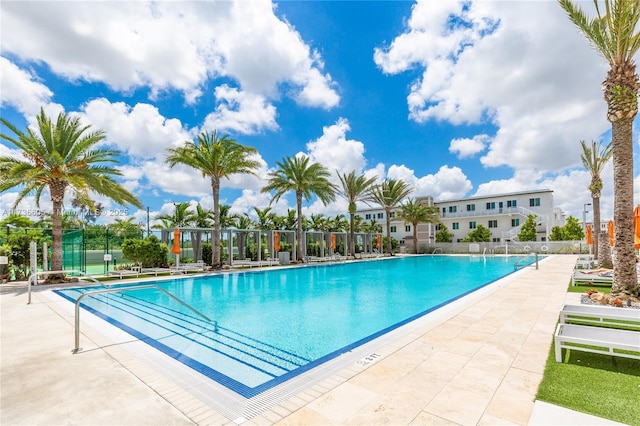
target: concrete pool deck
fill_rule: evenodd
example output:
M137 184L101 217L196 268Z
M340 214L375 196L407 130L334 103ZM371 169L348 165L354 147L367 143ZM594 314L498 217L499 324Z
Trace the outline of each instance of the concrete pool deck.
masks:
M249 418L229 418L167 375L107 336L92 322L81 324L82 353L72 355L74 318L68 302L51 298L49 289L39 285L32 293L32 304L27 305L26 284L6 284L1 286L0 379L0 425L100 424L105 425L166 425L192 424L231 425L441 424L475 425L480 424L616 424L608 421L535 401L535 394L542 377L559 312L568 297L578 299L576 294L567 294L566 290L577 256L556 254L542 261L538 269L528 267L490 287L483 294L465 298L447 313L419 323L375 351L380 356L366 363L353 363L284 399L277 400L262 412Z

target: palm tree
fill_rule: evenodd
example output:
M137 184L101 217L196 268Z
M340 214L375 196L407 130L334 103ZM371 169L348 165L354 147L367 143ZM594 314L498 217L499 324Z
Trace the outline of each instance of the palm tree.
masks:
M0 193L16 187L22 188L14 204L14 209L28 194L34 194L38 208L43 190L48 189L52 202L52 271L62 270L62 216L65 193L66 189L72 189L77 200L95 211L95 205L91 198L91 192L105 196L119 204L131 204L137 207L142 207L140 201L132 194L115 181L113 177L123 175L117 169L107 166L106 163L116 163L120 151L94 147L105 139L105 134L102 130L90 131L90 126L81 124L79 117L71 117L64 113L59 114L55 123L41 110L37 118L37 130L29 128L25 133L3 118L0 122L14 133L15 137L2 133L0 136L23 151L24 160L8 156L0 156ZM63 274L50 276L51 281L63 279Z
M262 192L276 191L271 202L276 202L285 194L290 191L294 191L296 196L297 212L297 239L298 243L297 252L297 259L300 260L304 257L302 233L303 218L302 215L302 203L303 197L308 201L314 193L325 205L334 200L337 187L329 181L330 174L326 168L318 163L309 164L310 160L308 156L287 157L281 162L277 162L278 169L270 173L268 183L262 190Z
M604 0L605 14L602 14L597 0L594 0L597 16L590 20L581 8L569 0L559 0L560 4L566 12L569 18L587 38L590 43L604 58L611 67L602 86L605 100L608 106L607 118L612 123L612 139L614 179L614 209L616 262L614 264L614 277L611 294L615 296L624 294L637 296L640 292L637 277L634 247L633 216L633 121L638 111L638 94L640 87L634 56L640 48L640 34L636 30L640 17L640 0Z
M186 202L181 203L174 203L174 214L161 214L156 216L155 219L161 221L164 228L184 227L189 225L195 217L194 213L189 210L190 204Z
M338 174L342 187L340 194L348 203L348 211L350 216L349 253L352 257L355 257L355 216L357 209L356 203L360 201L366 204L370 201L372 192L375 185L376 177L367 178L363 175L356 176L354 171L348 174Z
M328 223L328 219L321 213L319 214L311 214L309 224L310 228L316 231L323 232L327 232L329 227Z
M414 250L414 254L418 254L418 250L417 227L419 223L438 223L440 215L438 209L432 206L429 206L421 202L416 202L410 198L407 202L401 205L400 217L407 222L412 224Z
M250 158L258 152L255 148L242 145L225 135L219 139L217 132L202 132L197 138L197 143L188 140L182 147L168 149L169 153L166 162L172 167L178 164L183 164L200 171L202 175L210 178L213 196L214 230L212 241L212 266L221 267L220 258L220 220L219 201L221 180L233 174L255 174L255 170L260 166L259 162Z
M254 207L254 211L257 217L255 224L260 230L273 230L275 227L274 220L275 214L271 211L271 207L267 207L263 209L259 209L258 207Z
M603 187L603 183L600 174L606 164L609 160L612 154L612 144L610 143L604 147L600 147L599 143L595 141L591 141L591 147L588 146L584 140L580 141L582 147L581 160L584 166L591 175L591 181L589 188L591 193L593 210L594 258L598 260L598 244L600 236L600 202L601 191Z
M391 209L395 207L406 197L413 191L405 181L391 179L390 180L384 181L373 190L371 200L380 205L385 211L386 220L387 252L392 255L391 232L390 227Z

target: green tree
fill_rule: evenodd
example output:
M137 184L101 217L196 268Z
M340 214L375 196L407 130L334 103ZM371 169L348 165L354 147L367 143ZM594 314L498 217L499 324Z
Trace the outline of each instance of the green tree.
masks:
M161 223L159 227L163 228L167 228L184 227L188 226L195 217L194 213L190 209L190 204L186 202L181 203L174 203L174 210L173 214L162 214L156 215L155 219L160 221ZM156 224L154 227L158 227Z
M570 215L566 220L566 222L563 228L563 233L564 239L568 241L573 240L582 240L585 236L583 228L580 224L579 219Z
M258 207L254 207L254 211L257 217L256 225L259 229L264 230L274 230L275 228L274 220L275 214L271 211L271 207L267 207L263 209L259 209Z
M417 202L411 198L407 202L401 205L400 217L407 223L412 223L414 252L417 255L418 253L417 227L419 223L439 223L439 209L421 202Z
M569 19L585 36L591 45L607 62L610 68L602 85L605 100L608 106L607 117L612 126L612 139L614 182L614 210L616 259L611 294L615 296L626 295L638 296L640 292L637 276L634 243L633 212L634 177L633 170L633 123L638 111L638 94L640 86L634 57L640 48L640 34L637 30L640 19L640 0L604 0L604 15L597 0L593 0L596 7L596 16L590 19L582 9L570 0L559 0Z
M452 242L452 239L454 235L450 232L445 224L440 224L440 229L437 231L436 236L436 242L445 242L449 243Z
M537 216L532 214L527 216L527 219L523 225L522 225L518 234L518 241L536 241L537 239L536 224L536 220Z
M122 244L122 252L124 257L134 262L142 267L162 267L167 265L168 246L162 243L156 236L152 235L144 239L134 239L126 238Z
M564 230L563 227L558 226L554 226L553 228L552 226L551 232L549 238L550 241L566 241L564 234Z
M595 141L591 141L591 146L588 146L584 140L580 141L583 152L579 155L584 166L591 175L591 181L589 187L592 199L593 215L594 258L598 260L598 243L600 236L600 224L601 220L600 211L600 201L601 191L603 187L603 182L600 175L604 167L611 157L612 153L612 145L610 142L606 147L601 147L599 143Z
M295 192L297 211L297 260L304 259L302 231L302 204L303 198L309 200L314 193L325 205L335 200L337 187L329 181L330 174L326 168L318 163L309 164L311 160L306 156L297 156L292 158L288 157L277 163L278 169L270 173L267 185L263 188L262 192L275 191L271 202L277 202L282 196L290 191Z
M355 258L355 216L358 202L363 202L368 205L371 198L372 192L375 187L376 177L367 178L363 175L356 175L354 170L348 174L338 174L342 187L338 193L348 202L348 211L350 216L349 225L349 254Z
M59 114L55 123L41 110L37 118L37 130L29 128L25 134L5 119L0 120L16 137L1 133L1 137L23 151L24 159L7 156L0 156L0 193L16 187L21 188L14 204L15 208L28 194L34 194L38 208L43 190L48 189L52 203L52 252L51 267L53 271L62 270L62 219L65 191L69 189L73 191L75 198L95 212L96 207L91 197L91 192L107 197L119 204L131 204L137 207L143 207L137 198L114 180L113 176L121 176L121 172L106 164L117 162L117 156L121 154L117 150L96 148L96 145L104 141L105 135L103 131L90 131L90 126L82 126L79 117L71 117L64 113ZM49 276L49 281L56 281L63 278L62 274Z
M480 224L474 230L470 231L467 237L462 241L467 242L489 242L491 239L491 233L489 229Z
M214 227L212 242L212 265L217 268L221 267L220 254L220 244L221 234L219 201L221 180L235 174L254 174L260 165L258 161L252 158L258 152L255 148L242 145L226 135L220 138L215 130L213 133L205 132L198 135L196 143L189 141L182 147L168 149L169 154L166 160L170 167L180 164L184 164L201 172L203 177L208 177L211 183L213 199Z
M388 253L393 255L391 239L390 221L391 217L391 210L400 204L402 200L408 196L413 191L405 181L390 179L376 186L372 193L372 201L380 205L385 210L386 222L386 237L387 235L386 245Z

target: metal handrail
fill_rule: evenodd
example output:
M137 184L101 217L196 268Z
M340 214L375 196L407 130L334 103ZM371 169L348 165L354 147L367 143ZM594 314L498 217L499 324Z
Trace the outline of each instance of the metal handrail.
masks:
M155 288L177 302L189 309L209 322L212 322L216 331L218 330L217 322L212 320L202 313L177 297L160 287L154 284L147 284L147 285L113 288L90 291L79 296L75 303L75 347L71 352L75 354L83 349L79 347L80 329L80 302L83 298L97 294L131 291L144 289Z
M539 261L538 253L536 252L534 252L529 255L519 260L514 263L514 271L518 269L518 266L523 266L519 264L522 262L523 262L531 256L535 256L535 269L538 269L539 267L538 263Z
M31 304L31 286L33 281L35 281L37 286L37 275L50 275L64 273L66 274L71 273L75 273L79 274L84 278L88 278L92 281L100 285L104 285L102 283L91 276L86 274L82 271L76 270L60 270L56 271L39 271L32 274L28 279L28 303L26 304Z

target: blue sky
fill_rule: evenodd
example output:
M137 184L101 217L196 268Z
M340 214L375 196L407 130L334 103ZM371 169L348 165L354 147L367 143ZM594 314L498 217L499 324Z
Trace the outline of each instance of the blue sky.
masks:
M303 154L335 171L406 180L414 190L411 196L432 195L438 200L546 188L553 190L556 206L581 220L584 203L590 202L588 173L580 166L580 140L607 140L610 125L605 118L606 106L599 87L607 72L606 63L574 28L555 1L282 1L36 2L3 0L0 4L0 115L23 128L32 122L41 107L53 117L61 111L80 115L84 122L107 132L106 145L121 150L122 184L138 196L152 214L171 213L175 202L201 203L205 208L212 208L210 183L192 170L164 165L166 149L180 145L203 131L215 129L259 150L259 176L234 176L223 184L221 201L237 213L252 213L253 207L268 207L271 197L260 192L267 174L285 157ZM602 219L612 217L613 200L611 164L603 172ZM347 212L343 199L326 206L314 199L304 205L304 213L342 214ZM0 193L0 212L10 209L16 198L16 191ZM292 196L271 205L279 215L296 206ZM0 155L16 155L14 148L2 140ZM146 209L128 211L140 222L146 222ZM36 206L30 197L19 206L25 210ZM106 199L95 198L108 208L119 208ZM48 194L44 194L40 207L50 206ZM638 143L634 142L636 165Z

